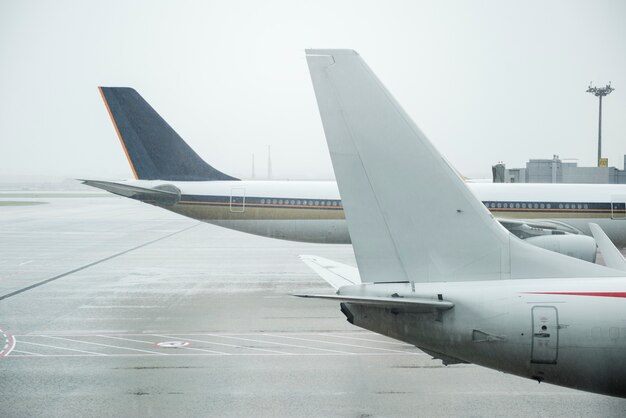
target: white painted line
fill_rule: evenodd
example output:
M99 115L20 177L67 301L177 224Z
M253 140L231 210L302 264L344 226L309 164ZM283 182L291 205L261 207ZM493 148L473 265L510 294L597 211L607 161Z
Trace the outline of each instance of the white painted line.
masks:
M267 341L238 337L221 335L217 334L205 334L203 335L225 338L261 343L270 344L275 344L292 347L317 350L342 354L346 354L351 355L356 353L342 351L338 350L326 349L314 347L283 343L272 341Z
M127 350L134 351L149 353L157 355L168 355L165 353L161 353L153 351L137 349L125 347L111 345L92 342L87 341L77 340L62 337L52 336L45 336L43 337L62 340L66 341L75 342L94 345L107 347L111 348Z
M261 348L253 347L249 347L237 345L221 343L211 341L201 340L196 339L184 338L186 340L196 342L206 343L216 345L224 346L228 347L245 349L254 350L273 353L277 354L292 355L293 353L279 351ZM155 334L155 335L166 338L174 338L166 335L159 335ZM186 337L183 334L182 337Z
M132 339L126 338L117 337L108 335L98 335L101 337L119 340L135 342L149 344L154 346L154 342L149 341ZM125 334L128 335L146 335L144 334Z
M291 339L296 340L310 342L337 345L364 349L385 351L399 353L404 353L404 351L389 349L366 346L351 344L335 342L325 341L295 337L290 336L286 336L271 334L263 334L270 337Z
M154 346L155 342L151 342L143 340L137 340L118 337L101 335L103 336L102 337L110 338L114 339L130 341L150 344ZM230 355L230 353L227 353L216 351L202 349L189 347L180 347L183 349L202 351L214 354L226 355ZM155 334L151 334L146 336L158 337L162 337L160 336ZM146 335L144 334L133 334L136 335Z
M29 264L33 262L35 260L28 260L30 261L23 262L18 265L21 266Z
M181 347L181 349L186 350L190 350L206 352L211 354L218 355L233 355L230 353L223 352L217 351L204 349L189 347Z
M162 342L157 342L155 345L160 348L182 348L186 347L190 345L190 341L166 341Z
M30 352L23 350L13 350L13 353L21 353L32 356L43 356L45 355ZM11 356L14 357L15 355Z
M0 357L5 357L9 355L13 350L15 347L16 342L15 337L8 333L0 329L0 335L4 335L6 342L2 349L0 349Z
M29 344L39 346L41 346L49 348L61 350L65 350L77 352L88 354L96 356L107 356L104 354L98 353L81 350L74 349L55 346L43 344L20 340L20 344Z
M166 306L146 305L82 305L77 309L162 309Z
M320 333L317 335L321 335L336 338L340 338L357 340L364 341L381 343L388 344L404 346L411 347L415 347L411 345L406 343L391 341L383 341L371 339L354 337L324 333Z
M377 357L394 356L410 356L410 353L363 353L359 354L351 353L316 353L308 352L310 353L290 354L256 353L223 354L226 355L236 357L279 357L296 356L307 357L340 356L349 356L353 357L364 356L373 356ZM145 357L154 357L154 355L146 354L102 354L94 353L92 354L52 354L12 355L11 358L19 358L42 357L48 358L65 357ZM176 354L170 354L170 356L194 356L219 357L219 354L206 353L178 353Z

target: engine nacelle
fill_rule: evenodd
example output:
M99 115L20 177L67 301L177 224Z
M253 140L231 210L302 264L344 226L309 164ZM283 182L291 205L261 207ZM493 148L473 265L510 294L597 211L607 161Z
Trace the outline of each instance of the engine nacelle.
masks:
M597 250L594 238L584 235L564 234L566 235L546 235L527 238L524 241L530 244L552 251L590 262L595 263Z

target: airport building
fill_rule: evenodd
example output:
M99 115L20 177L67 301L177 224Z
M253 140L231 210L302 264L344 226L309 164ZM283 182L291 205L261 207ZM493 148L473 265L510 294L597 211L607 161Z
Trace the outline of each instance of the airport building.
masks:
M608 167L608 163L600 167L579 167L576 161L563 161L555 154L552 159L530 159L526 164L526 168L515 168L507 169L504 163L498 163L492 167L493 183L558 183L593 184L626 184L626 170L620 170L615 167ZM624 157L624 167L626 167L626 154Z

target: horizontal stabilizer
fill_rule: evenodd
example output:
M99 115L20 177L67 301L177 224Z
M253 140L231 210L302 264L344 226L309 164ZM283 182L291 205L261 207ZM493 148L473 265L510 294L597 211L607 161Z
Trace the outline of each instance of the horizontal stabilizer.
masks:
M617 270L626 271L626 260L619 250L605 233L600 226L594 223L590 223L589 226L595 240L604 260L606 266Z
M360 284L361 282L358 270L357 268L340 263L321 257L310 255L301 255L300 257L302 261L316 273L336 289L338 289L343 286Z
M372 297L352 296L342 295L296 294L292 296L307 298L311 298L326 299L354 304L398 309L408 312L431 312L437 310L447 310L453 308L454 304L450 301L421 298L385 297Z
M106 181L92 180L81 180L83 184L105 190L111 193L144 202L160 205L173 205L179 201L181 193L175 186L166 184L161 186L156 186L160 188L145 188L119 183Z

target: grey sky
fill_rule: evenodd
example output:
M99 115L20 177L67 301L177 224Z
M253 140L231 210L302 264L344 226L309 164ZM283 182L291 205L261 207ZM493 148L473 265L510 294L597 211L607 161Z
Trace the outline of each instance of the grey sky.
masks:
M296 179L333 178L332 169L304 56L303 48L353 48L359 52L440 151L466 176L490 177L490 165L502 159L509 166L520 166L529 158L551 157L555 152L562 157L579 158L582 165L595 164L597 127L597 99L584 92L590 80L599 85L611 81L617 90L604 101L604 156L621 169L626 146L626 1L377 1L244 2L140 1L0 1L0 178L19 175L45 175L98 178L124 178L132 175L96 87L100 85L135 87L199 154L218 169L238 177L250 177L251 155L254 151L258 178L265 173L267 144L272 146L274 177Z

